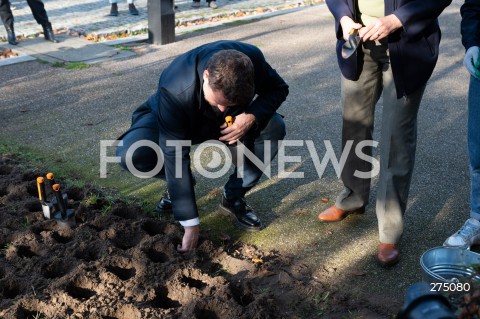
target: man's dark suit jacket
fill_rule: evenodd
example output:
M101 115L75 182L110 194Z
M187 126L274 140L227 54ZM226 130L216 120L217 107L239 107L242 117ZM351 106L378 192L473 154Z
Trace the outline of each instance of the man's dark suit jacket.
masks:
M388 36L388 45L392 70L398 98L413 93L426 84L432 73L438 58L441 34L437 18L446 7L450 4L452 0L385 0L385 16L393 13L402 23L403 27ZM352 18L355 22L359 22L356 18L355 0L326 0L327 6L335 18L337 42L337 58L343 76L350 80L357 80L361 72L363 56L359 51L348 59L341 58L341 48L344 42L340 20L344 15Z
M133 123L141 119L143 114L152 112L158 120L159 138L159 144L164 156L164 164L167 183L172 201L175 219L181 221L189 220L198 217L198 211L196 206L192 175L190 169L190 147L183 147L181 153L181 178L175 178L176 160L174 147L167 146L167 141L189 140L194 145L211 139L216 140L220 137L220 125L225 122L225 115L237 115L243 112L254 114L256 118L256 125L253 129L260 129L265 126L288 95L288 86L272 67L267 63L261 51L255 46L235 41L220 41L206 44L185 53L176 58L161 74L157 92L135 111L132 117ZM255 91L256 97L249 105L239 106L228 108L225 113L216 113L204 99L202 87L203 83L203 75L208 59L217 52L228 49L234 49L247 55L253 63L255 75Z

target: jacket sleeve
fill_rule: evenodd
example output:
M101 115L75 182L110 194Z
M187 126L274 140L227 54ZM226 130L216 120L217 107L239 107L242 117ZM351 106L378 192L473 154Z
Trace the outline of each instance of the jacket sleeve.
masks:
M462 17L461 25L462 43L467 51L472 46L480 46L480 0L466 0L460 9Z
M289 92L288 86L282 78L278 74L266 61L263 55L259 49L255 48L255 53L249 56L254 66L255 78L255 91L257 95L256 99L245 108L245 112L252 114L256 117L257 124L261 126L268 122L280 106L285 100Z
M193 178L190 168L190 148L191 142L189 136L188 117L185 113L184 108L178 100L165 89L159 88L155 98L155 103L159 103L157 108L159 124L159 144L163 154L166 179L169 192L171 197L175 219L179 221L185 221L199 217L195 196Z
M434 22L442 12L451 2L451 0L416 0L405 3L398 8L393 13L402 23L404 31L409 38L413 38L417 36Z

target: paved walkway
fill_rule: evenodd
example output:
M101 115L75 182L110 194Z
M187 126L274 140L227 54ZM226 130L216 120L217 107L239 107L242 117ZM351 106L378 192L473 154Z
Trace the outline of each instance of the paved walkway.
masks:
M54 29L58 31L67 30L75 30L81 33L102 35L116 33L134 33L146 30L148 26L147 11L147 0L136 0L135 3L140 12L139 16L133 16L128 13L126 0L119 0L119 16L115 17L108 16L110 5L108 0L44 0L46 9ZM209 9L205 0L201 1L202 7L195 9L191 7L192 0L180 0L174 2L177 6L176 13L176 21L177 29L198 23L207 22L218 19L240 17L246 15L252 15L275 11L283 9L314 4L321 2L321 0L303 0L299 1L291 0L217 0L218 9ZM27 37L37 35L42 32L41 26L36 23L25 0L11 0L12 7L15 20L15 27L16 35ZM0 26L0 39L6 39L6 30Z

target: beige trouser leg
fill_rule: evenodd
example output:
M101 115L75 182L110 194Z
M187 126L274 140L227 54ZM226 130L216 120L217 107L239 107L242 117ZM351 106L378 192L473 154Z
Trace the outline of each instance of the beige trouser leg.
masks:
M368 42L362 48L365 55L362 73L358 81L342 80L343 122L342 139L344 145L351 139L353 144L342 173L342 178L345 188L338 197L336 204L340 209L351 210L368 205L371 178L362 178L353 176L355 172L369 172L372 168L370 163L359 158L355 153L355 146L363 140L372 140L373 131L375 106L383 92L383 113L381 125L380 152L380 173L377 194L376 212L378 220L380 243L397 243L403 231L403 215L405 211L414 163L416 144L417 115L422 96L424 91L424 87L407 97L397 98L394 82L389 60L387 45L377 45L373 42ZM361 151L367 155L371 155L371 147L366 147Z

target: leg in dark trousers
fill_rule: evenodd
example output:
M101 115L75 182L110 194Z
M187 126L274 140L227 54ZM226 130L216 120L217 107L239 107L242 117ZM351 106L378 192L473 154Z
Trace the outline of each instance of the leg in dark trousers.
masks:
M44 4L41 0L27 0L27 2L35 19L37 23L45 27L50 27L51 29L51 25L48 18L47 13L45 9Z
M10 3L9 0L0 0L0 17L4 25L7 30L10 28L13 29L14 19L13 14L10 7Z
M49 21L45 8L44 3L40 0L26 0L31 9L33 15L38 24L42 25L44 33L45 40L50 41L56 43L58 42L54 35L51 23Z
M262 129L250 131L246 136L244 140L244 144L263 164L267 160L271 162L277 154L278 150L278 142L284 139L285 134L285 124L282 117L276 113L272 117L266 126ZM257 184L263 173L262 169L257 166L250 160L244 156L244 161L242 165L238 165L237 160L237 155L238 147L234 146L229 148L232 154L232 160L237 166L225 186L225 195L227 199L239 198L243 198L248 191ZM269 154L265 154L265 143L267 140L270 145ZM236 176L239 169L243 173L243 177Z
M159 131L157 122L155 117L152 113L144 114L144 115L136 121L124 135L118 139L122 141L123 145L117 147L116 154L122 159L120 164L126 171L131 171L127 165L127 152L133 144L139 141L150 141L158 145L159 139ZM150 172L154 170L158 162L158 158L155 150L150 147L142 146L136 149L130 158L134 168L141 172ZM165 178L165 170L163 166L157 177Z
M4 24L7 34L8 43L12 45L16 45L17 43L15 34L14 29L14 18L10 7L10 3L9 0L0 0L0 17L1 19Z

